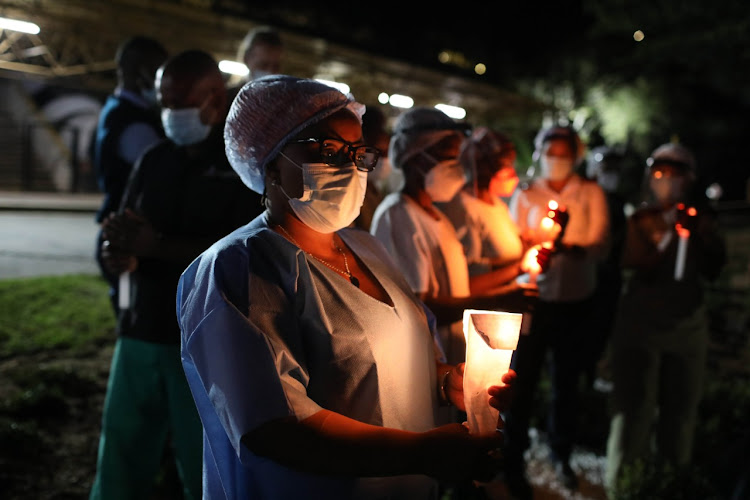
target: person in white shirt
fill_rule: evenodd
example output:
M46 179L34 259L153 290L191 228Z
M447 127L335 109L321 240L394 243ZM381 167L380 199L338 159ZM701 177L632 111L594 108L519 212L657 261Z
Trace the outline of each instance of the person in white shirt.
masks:
M388 195L375 211L370 231L386 248L412 289L435 314L440 333L441 346L448 362L459 362L465 360L465 343L461 325L464 308L501 309L513 312L526 312L536 300L536 287L510 283L502 270L471 276L462 245L450 220L434 203L445 202L453 198L466 183L465 170L457 158L465 135L466 127L434 108L411 108L399 117L395 125L389 148L389 157L393 165L403 171L405 180L402 190Z
M484 127L477 127L464 142L458 158L470 176L469 182L452 200L439 206L452 222L466 254L470 276L482 274L494 269L506 268L508 281L515 278L521 273L520 264L524 249L518 228L511 216L508 207L503 198L509 198L515 190L519 181L515 168L516 147L506 134Z
M522 335L511 364L518 374L518 396L506 417L508 426L504 453L508 462L508 486L520 497L529 497L530 489L524 471L523 453L528 446L528 430L537 385L548 351L551 351L550 377L552 385L548 424L551 457L560 480L570 489L577 488L577 478L569 463L577 422L577 390L581 367L580 354L596 281L598 262L608 254L609 218L605 193L597 183L583 178L575 173L576 166L583 158L584 146L575 130L569 126L554 126L540 130L535 140L535 157L540 163L541 175L516 192L510 202L511 213L528 245L554 242L547 270L538 276L539 298L528 335ZM549 211L548 204L552 199L567 211L568 223L560 238L559 227L550 231L541 224Z

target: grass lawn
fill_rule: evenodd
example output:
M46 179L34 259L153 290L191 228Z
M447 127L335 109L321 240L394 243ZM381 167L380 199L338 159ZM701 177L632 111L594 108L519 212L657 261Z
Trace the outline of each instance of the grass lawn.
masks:
M52 349L70 349L74 351L87 348L98 340L114 339L115 320L108 297L108 286L101 277L94 275L68 275L4 280L0 281L0 358Z

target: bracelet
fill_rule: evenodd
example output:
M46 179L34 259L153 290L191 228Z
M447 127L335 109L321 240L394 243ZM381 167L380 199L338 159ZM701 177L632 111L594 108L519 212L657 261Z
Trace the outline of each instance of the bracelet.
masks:
M447 370L442 376L442 377L439 389L440 402L441 406L451 406L451 402L447 395L447 388L448 378L452 370Z

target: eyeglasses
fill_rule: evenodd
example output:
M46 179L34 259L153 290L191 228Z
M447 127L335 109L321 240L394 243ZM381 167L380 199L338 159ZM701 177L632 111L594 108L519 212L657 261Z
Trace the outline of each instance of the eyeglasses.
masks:
M335 166L340 166L350 161L354 163L358 170L365 172L371 172L375 167L381 155L381 151L377 148L366 146L356 146L348 142L339 139L323 138L309 138L292 141L295 143L314 143L318 144L319 154L324 163Z

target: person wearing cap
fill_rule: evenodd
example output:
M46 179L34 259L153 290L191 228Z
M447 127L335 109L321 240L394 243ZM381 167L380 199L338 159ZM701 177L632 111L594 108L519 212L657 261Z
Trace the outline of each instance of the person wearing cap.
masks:
M534 407L537 385L549 351L551 388L550 407L547 422L552 461L559 479L570 489L577 488L577 478L569 463L577 427L578 391L582 365L582 346L587 330L587 318L591 311L598 262L607 255L609 239L609 220L605 193L596 182L587 180L574 172L584 156L584 146L578 134L571 126L542 127L536 136L534 157L540 164L541 176L532 180L514 193L509 204L511 213L527 246L555 242L547 269L538 276L539 298L528 334L521 336L511 363L518 375L519 385L523 385L506 417L507 429L504 450L507 462L506 477L511 491L521 498L529 498L531 489L526 478L523 454L529 445L528 430ZM561 238L559 226L549 230L542 225L552 200L565 209L569 218Z
M389 194L378 207L374 215L370 231L385 247L405 277L411 288L435 314L440 331L438 349L449 363L457 363L465 359L465 342L462 327L463 310L468 308L483 309L501 309L513 312L528 312L536 298L536 287L508 283L507 273L501 269L471 276L463 247L450 220L436 204L450 201L466 185L465 169L458 160L461 145L466 137L467 126L452 119L436 108L415 107L400 115L395 124L389 147L389 156L394 167L403 170L404 184L400 191Z
M506 281L514 279L522 273L520 265L524 250L518 229L504 200L510 197L518 185L519 179L515 169L516 152L514 143L503 133L484 127L477 127L462 144L459 159L470 178L463 189L447 203L437 204L452 222L466 254L470 275L482 274L497 268L504 268L509 272Z
M613 493L625 467L650 458L651 443L655 443L657 459L674 467L685 467L690 461L698 409L702 393L709 336L708 321L704 295L706 285L717 278L726 262L726 246L717 226L717 218L706 199L692 194L697 174L695 156L686 146L670 142L656 148L647 161L645 179L648 192L643 204L628 219L622 265L626 272L625 291L621 299L610 348L613 387L611 409L612 416L607 448L606 488ZM680 233L686 240L686 253L680 267Z
M436 426L435 413L440 403L463 407L462 366L447 366L435 358L433 316L416 297L379 242L365 231L348 227L357 216L363 200L367 175L377 163L379 152L363 142L361 124L362 106L338 90L310 79L275 74L245 84L233 102L224 129L226 151L231 165L250 189L265 196L265 212L212 245L185 269L177 286L176 310L182 333L182 363L204 427L204 498L405 498L438 498L439 480L488 479L498 471L499 459L493 452L500 446L501 434L472 435L460 424ZM488 388L487 401L499 410L507 405L514 374L509 371L502 381L509 385Z

